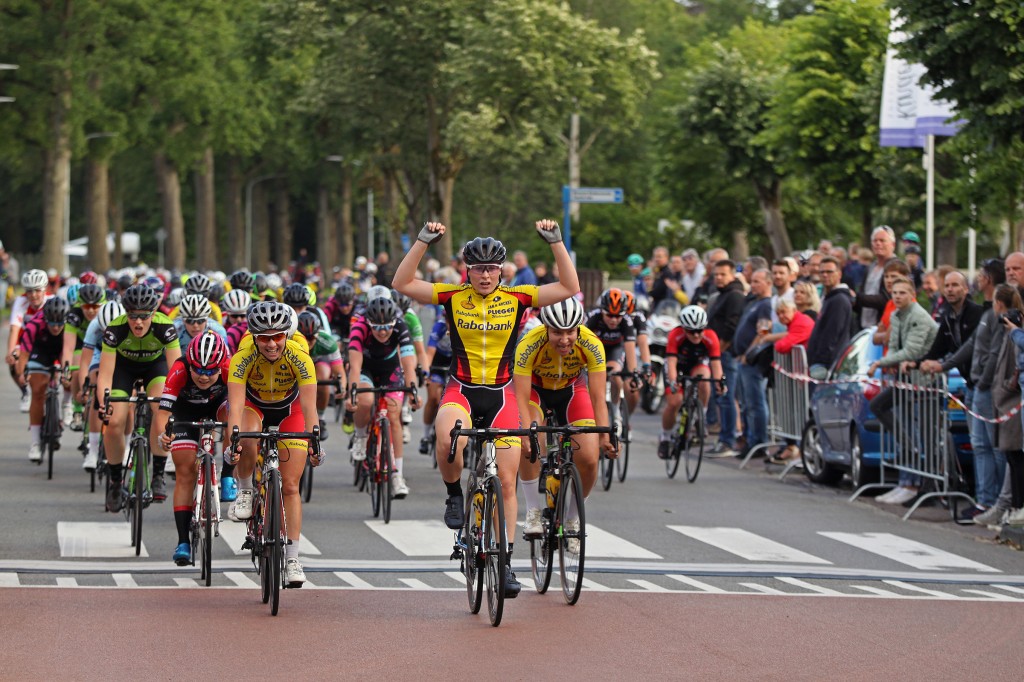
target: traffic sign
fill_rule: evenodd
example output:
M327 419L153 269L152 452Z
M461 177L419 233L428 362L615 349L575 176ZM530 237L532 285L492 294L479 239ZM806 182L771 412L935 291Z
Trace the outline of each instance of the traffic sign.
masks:
M570 188L569 193L569 201L576 203L623 203L624 195L622 188L582 187L578 188Z

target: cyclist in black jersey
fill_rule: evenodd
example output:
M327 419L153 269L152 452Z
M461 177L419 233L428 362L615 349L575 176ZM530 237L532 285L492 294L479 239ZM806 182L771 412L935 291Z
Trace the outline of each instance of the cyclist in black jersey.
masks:
M621 424L620 407L620 398L623 386L623 380L619 373L624 367L631 373L635 373L637 368L636 349L637 334L632 319L627 313L625 297L620 289L612 288L605 291L599 300L599 308L591 313L584 324L601 340L605 350L611 402L610 418L614 424ZM635 391L634 387L630 385L627 392Z

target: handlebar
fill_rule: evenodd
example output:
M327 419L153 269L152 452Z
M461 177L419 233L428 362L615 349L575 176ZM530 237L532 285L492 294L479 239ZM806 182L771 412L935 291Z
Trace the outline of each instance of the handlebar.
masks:
M316 424L310 432L288 432L274 431L240 432L238 426L234 426L230 438L230 448L235 449L241 439L256 439L267 440L298 439L309 440L313 452L312 456L322 462L322 454L320 440L320 426Z
M610 434L613 447L618 448L619 439L615 432L614 428L610 426L576 426L572 425L560 426L541 425L536 427L536 432L541 433L558 434L567 437L578 434L592 433L603 434L605 433ZM532 464L536 461L538 454L538 449L535 442L531 442L531 447L532 451L530 461Z
M477 440L492 440L504 437L527 436L531 438L531 445L534 452L538 450L536 437L539 427L534 421L529 429L470 428L462 429L462 420L457 420L450 434L452 441L447 461L450 463L454 462L458 437L465 437Z
M414 393L417 392L417 386L395 385L379 387L361 388L353 384L349 390L352 395L363 393L367 393L384 394L394 392Z

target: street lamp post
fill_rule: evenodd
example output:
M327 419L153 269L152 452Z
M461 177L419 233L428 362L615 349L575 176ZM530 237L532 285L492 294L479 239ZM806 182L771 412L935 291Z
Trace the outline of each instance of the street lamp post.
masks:
M279 177L277 174L268 174L252 179L247 183L246 188L245 222L246 236L245 240L246 258L246 267L253 272L252 255L252 196L252 191L254 186L263 181Z

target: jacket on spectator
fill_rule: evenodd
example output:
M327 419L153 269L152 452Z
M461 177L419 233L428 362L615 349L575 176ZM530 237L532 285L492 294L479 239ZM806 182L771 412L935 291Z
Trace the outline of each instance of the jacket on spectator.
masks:
M788 353L794 346L805 345L811 336L814 326L814 321L807 315L795 310L793 319L787 328L787 332L785 336L775 342L775 351L779 353Z
M875 264L869 266L865 266L865 273L860 285L857 290L856 299L854 305L854 311L859 315L865 308L876 310L880 316L890 298L891 298L884 285L884 273L879 277L877 293L869 293L865 291L870 273ZM895 256L886 261L883 267L893 260L895 260Z
M733 343L729 350L734 355L738 357L743 355L748 351L753 340L757 334L757 325L759 318L771 318L771 297L758 298L752 293L747 296L744 309L737 326L734 336Z
M1024 354L1024 332L1018 329L1006 335L999 356L992 386L993 407L995 415L1005 415L1021 403L1021 391L1018 375L1018 368ZM996 436L993 446L1002 451L1020 450L1024 441L1024 433L1021 419L1015 415L1009 419L996 425Z
M825 296L810 338L807 345L808 366L818 365L831 366L840 351L849 341L853 315L853 302L851 292L847 286L841 284L834 288Z
M916 361L922 358L931 346L937 333L938 326L929 313L914 301L906 310L896 310L891 317L891 322L888 353L878 361L881 367L895 366L904 361Z
M719 294L711 304L708 310L709 327L718 335L723 350L727 349L732 343L738 323L745 306L745 297L743 285L738 279L719 289Z
M996 368L1004 339L1010 335L1006 333L1006 327L998 321L998 317L994 312L990 323L991 329L991 334L988 351L984 360L980 378L976 385L977 389L983 391L991 391L995 376Z
M705 267L703 263L698 262L693 272L688 274L684 271L681 278L682 287L688 298L692 301L698 288L703 283L705 276Z
M670 266L667 265L655 275L655 280L650 291L650 295L653 305L657 305L657 303L664 299L672 296L672 292L668 288L664 281L667 279L673 279L677 281L681 281L681 274L673 271Z
M971 387L971 354L958 355L957 351L967 343L977 328L984 312L984 307L967 298L958 316L949 303L943 302L939 308L936 320L939 326L938 334L924 359L941 361L944 373L955 367Z

